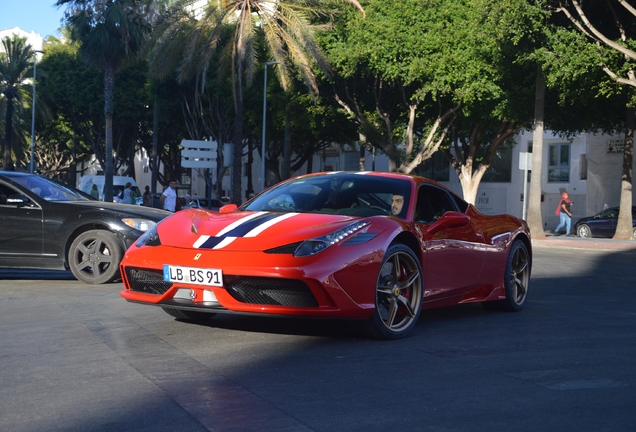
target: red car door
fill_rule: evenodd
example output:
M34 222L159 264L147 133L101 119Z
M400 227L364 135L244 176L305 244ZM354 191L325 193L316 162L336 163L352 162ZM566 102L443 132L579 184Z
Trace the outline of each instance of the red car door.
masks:
M416 207L416 224L422 234L424 241L425 266L424 270L425 292L425 302L441 300L452 297L461 296L468 290L478 287L485 256L484 238L482 232L468 216L460 212L455 202L447 191L429 184L422 184L419 189Z

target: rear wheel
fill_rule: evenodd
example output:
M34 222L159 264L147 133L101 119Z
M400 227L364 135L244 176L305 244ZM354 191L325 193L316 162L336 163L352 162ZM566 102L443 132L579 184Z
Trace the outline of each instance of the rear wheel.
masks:
M577 233L579 237L586 238L590 238L591 236L591 231L589 226L585 224L581 224L577 229Z
M79 235L72 243L69 250L69 265L70 269L76 278L87 284L101 284L110 282L119 276L119 265L123 255L123 247L115 234L109 231L101 230L90 230Z
M530 262L528 250L524 243L520 240L515 240L511 248L504 276L505 293L506 297L505 299L492 302L487 302L481 303L488 309L493 309L509 311L518 311L522 309L527 296L528 285L530 278Z
M209 319L216 315L215 313L200 312L183 310L179 309L169 308L164 307L163 310L168 314L178 319L190 321L201 321Z
M376 284L375 299L375 309L370 319L361 323L362 329L366 334L379 339L398 339L407 335L415 325L421 312L424 291L422 270L419 260L412 250L403 244L394 244L387 249Z

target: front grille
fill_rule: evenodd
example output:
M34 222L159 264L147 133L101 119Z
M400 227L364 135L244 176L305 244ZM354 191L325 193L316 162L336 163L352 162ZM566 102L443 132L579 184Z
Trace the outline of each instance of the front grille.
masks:
M127 267L126 269L126 273L131 290L153 294L163 294L172 287L172 283L163 280L163 272L160 270L152 270Z
M228 277L226 280L226 289L232 297L241 302L251 304L277 305L303 307L314 307L319 305L307 285L301 281L292 279L261 278L251 277L239 278L235 279Z

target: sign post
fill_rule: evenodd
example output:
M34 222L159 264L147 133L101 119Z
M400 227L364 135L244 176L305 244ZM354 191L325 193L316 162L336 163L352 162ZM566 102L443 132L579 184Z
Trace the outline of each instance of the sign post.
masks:
M519 169L524 170L523 183L523 191L522 214L522 219L526 221L527 207L527 188L528 180L527 182L528 175L528 171L532 169L532 152L520 152Z

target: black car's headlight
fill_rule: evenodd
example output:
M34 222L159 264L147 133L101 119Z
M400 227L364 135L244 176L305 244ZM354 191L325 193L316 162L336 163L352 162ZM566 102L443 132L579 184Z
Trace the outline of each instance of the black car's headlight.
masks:
M304 257L314 255L323 251L335 244L343 241L357 233L364 228L371 224L367 221L362 221L360 222L356 222L326 235L314 239L310 239L302 242L294 252L293 255L297 257Z
M140 231L145 232L149 230L155 226L156 222L148 219L138 218L123 218L122 221L127 225L131 227Z
M135 244L138 248L146 245L149 246L157 246L161 244L158 233L156 228L156 224L147 231L137 240Z

